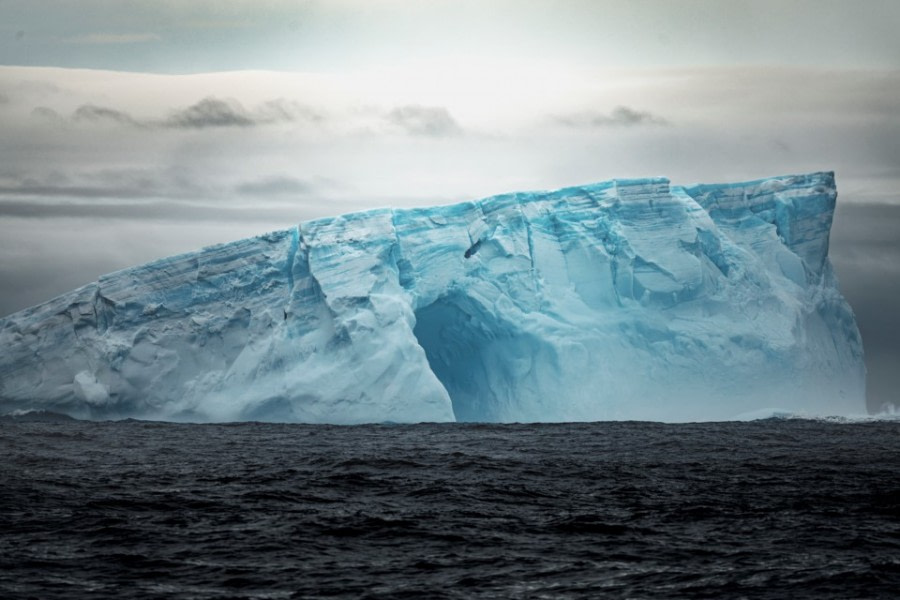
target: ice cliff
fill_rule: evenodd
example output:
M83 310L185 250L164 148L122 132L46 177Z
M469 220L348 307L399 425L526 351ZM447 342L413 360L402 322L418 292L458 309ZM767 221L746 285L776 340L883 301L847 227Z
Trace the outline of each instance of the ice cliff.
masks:
M824 172L734 184L679 187L662 178L612 181L551 192L515 193L451 206L376 210L305 222L292 228L127 269L0 321L0 413L31 408L57 411L78 417L195 420L266 420L339 423L443 421L692 420L727 419L769 407L821 415L865 412L863 349L852 311L840 294L827 255L836 192L833 174Z

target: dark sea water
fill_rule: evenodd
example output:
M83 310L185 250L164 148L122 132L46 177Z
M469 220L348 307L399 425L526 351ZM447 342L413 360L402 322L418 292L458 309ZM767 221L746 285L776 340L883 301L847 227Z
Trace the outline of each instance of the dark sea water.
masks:
M638 423L508 425L317 426L264 424L192 425L143 422L0 422L0 598L895 598L900 596L900 422L835 423L799 420L673 425Z

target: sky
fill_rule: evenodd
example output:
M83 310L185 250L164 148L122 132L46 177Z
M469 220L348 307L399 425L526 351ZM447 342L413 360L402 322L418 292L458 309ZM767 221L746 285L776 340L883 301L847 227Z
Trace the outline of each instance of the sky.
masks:
M463 201L515 190L553 188L613 178L665 175L675 183L740 181L782 174L834 169L840 196L830 252L844 292L857 314L867 353L870 410L899 399L900 319L893 305L900 289L900 40L900 2L641 0L615 1L541 0L422 1L376 0L195 0L0 0L0 316L36 304L112 271L176 253L286 227L306 219L377 206L410 206Z

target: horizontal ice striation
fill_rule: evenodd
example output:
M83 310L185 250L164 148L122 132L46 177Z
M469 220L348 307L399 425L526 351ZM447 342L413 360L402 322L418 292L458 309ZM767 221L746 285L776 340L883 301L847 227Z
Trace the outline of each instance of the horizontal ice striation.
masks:
M737 184L671 187L666 179L620 180L550 192L508 194L470 203L406 210L383 209L306 222L288 230L205 249L104 276L99 281L0 321L0 412L36 408L92 418L133 417L184 420L266 420L340 423L437 421L696 420L726 419L772 407L791 412L825 415L865 413L863 350L851 309L840 294L826 253L836 194L832 173L816 173Z

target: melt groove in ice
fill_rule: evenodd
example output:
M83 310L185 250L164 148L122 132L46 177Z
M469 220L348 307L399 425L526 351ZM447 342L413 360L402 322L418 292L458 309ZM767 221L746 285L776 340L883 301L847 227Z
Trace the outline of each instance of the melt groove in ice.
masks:
M289 229L210 248L106 275L96 282L0 321L0 413L32 408L59 411L78 417L212 421L257 420L341 423L444 421L553 421L635 419L674 421L727 419L768 408L824 415L865 413L865 378L862 345L851 309L840 294L826 254L836 195L833 173L823 172L725 185L670 186L668 179L618 180L548 192L513 193L451 206L374 210L306 222Z

